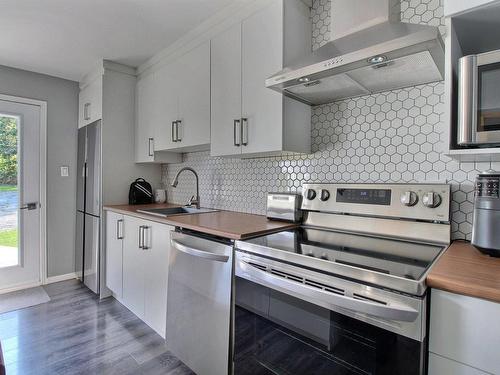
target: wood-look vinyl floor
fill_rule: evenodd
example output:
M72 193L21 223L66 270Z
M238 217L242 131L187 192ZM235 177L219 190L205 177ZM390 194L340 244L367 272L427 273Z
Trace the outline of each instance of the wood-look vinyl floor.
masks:
M163 339L132 313L113 298L100 300L76 279L43 286L47 293L51 298L50 302L0 315L0 338L8 375L108 374L131 375L154 375L158 374L179 375L193 374L185 365L168 351Z

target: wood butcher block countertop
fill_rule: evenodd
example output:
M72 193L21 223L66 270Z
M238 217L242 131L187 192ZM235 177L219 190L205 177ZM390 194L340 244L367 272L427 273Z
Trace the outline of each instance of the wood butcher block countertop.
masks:
M138 209L149 209L175 207L179 207L181 205L171 204L165 204L133 205L123 205L105 206L103 209L141 218L152 221L180 227L235 240L244 239L297 227L297 225L292 223L273 221L268 220L265 216L259 215L220 210L215 212L191 214L174 215L164 218L137 212Z
M426 280L428 286L459 294L500 302L500 258L491 257L480 252L468 242L455 241L445 252L431 270Z

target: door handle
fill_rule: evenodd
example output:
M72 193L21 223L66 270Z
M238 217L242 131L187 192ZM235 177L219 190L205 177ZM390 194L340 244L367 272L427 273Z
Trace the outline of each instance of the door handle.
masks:
M39 207L39 203L37 202L30 202L20 207L19 209L24 210L34 210L38 208Z
M124 238L123 235L123 219L119 219L118 221L117 219L117 239L119 240Z
M240 128L241 120L239 119L235 119L233 123L233 144L238 147L241 146L241 126ZM240 132L240 136L238 138L237 136L237 132L238 128Z
M152 138L148 138L148 156L152 157L153 155L154 157L154 149L153 151L154 146L152 147L154 139L154 138L150 137Z
M176 128L176 141L181 143L182 139L179 135L179 125L182 125L182 120L177 120L176 122L175 120Z
M243 146L247 146L248 144L248 118L242 118L241 121L241 143Z

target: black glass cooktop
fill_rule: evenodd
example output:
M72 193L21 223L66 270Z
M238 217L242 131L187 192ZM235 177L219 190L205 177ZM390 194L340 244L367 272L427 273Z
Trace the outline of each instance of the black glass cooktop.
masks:
M243 242L267 248L298 254L338 264L346 265L412 280L419 280L444 248L443 246L425 244L342 232L308 228L298 228L298 229L276 233L248 240Z

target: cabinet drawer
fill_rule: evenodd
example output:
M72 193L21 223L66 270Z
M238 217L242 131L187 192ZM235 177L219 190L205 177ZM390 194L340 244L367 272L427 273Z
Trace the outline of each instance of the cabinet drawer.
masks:
M498 356L500 345L500 304L484 300L446 292L434 288L432 291L430 321L430 334L429 351L453 360L490 373L500 374L500 356Z

